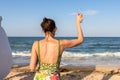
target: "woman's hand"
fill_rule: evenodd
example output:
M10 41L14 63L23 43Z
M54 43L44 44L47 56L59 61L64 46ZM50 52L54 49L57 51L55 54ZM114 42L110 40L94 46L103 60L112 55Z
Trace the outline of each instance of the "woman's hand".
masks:
M80 12L79 14L78 12L76 20L77 23L81 23L83 20L83 16Z
M40 73L38 70L35 72L39 74Z

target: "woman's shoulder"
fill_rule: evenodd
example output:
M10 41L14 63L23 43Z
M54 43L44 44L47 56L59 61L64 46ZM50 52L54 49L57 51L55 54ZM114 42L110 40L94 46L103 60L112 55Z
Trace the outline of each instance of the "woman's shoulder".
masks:
M37 44L39 40L37 40L33 42L33 44Z
M37 40L32 43L34 44L38 44L38 42L44 41L42 40Z
M69 40L65 39L58 40L62 43L65 43Z
M70 40L64 39L60 39L62 40L59 40L61 45L67 44L66 43Z
M37 43L41 41L39 40L37 40L33 42L33 46L37 46L39 44Z

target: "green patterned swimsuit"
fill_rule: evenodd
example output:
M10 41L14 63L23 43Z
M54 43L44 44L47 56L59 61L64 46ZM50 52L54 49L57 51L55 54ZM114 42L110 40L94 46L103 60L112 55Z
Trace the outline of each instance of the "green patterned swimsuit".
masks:
M38 43L38 53L39 65L40 69L39 67L39 73L36 73L34 79L35 80L60 80L59 66L60 64L60 41L58 41L59 46L58 49L59 50L58 53L58 59L56 63L52 64L51 64L40 62L40 49L39 40Z

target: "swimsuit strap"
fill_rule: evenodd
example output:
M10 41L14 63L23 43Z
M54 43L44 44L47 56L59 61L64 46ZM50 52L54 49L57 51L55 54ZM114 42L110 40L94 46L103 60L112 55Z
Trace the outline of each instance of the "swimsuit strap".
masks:
M40 44L38 40L38 55L39 65L40 63Z
M57 66L59 69L60 59L60 40L58 40L58 56L57 63L55 63L59 65Z

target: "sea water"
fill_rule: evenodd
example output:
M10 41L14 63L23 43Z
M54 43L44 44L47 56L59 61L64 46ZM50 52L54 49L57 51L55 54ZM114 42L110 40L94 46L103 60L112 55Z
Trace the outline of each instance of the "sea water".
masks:
M76 66L89 65L87 66L92 65L118 65L116 66L120 65L120 37L85 37L84 40L84 42L80 45L76 47L72 48L66 49L63 53L61 61L61 65L67 65ZM43 39L43 37L10 37L8 38L9 40L12 51L12 53L14 64L20 64L18 65L25 64L29 64L30 60L31 52L32 45L34 41ZM56 37L56 39L66 39L70 40L72 39L76 39L76 37Z

